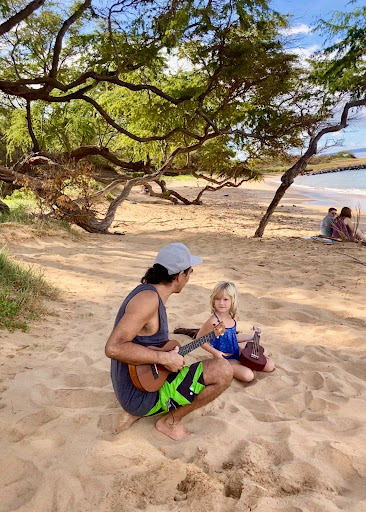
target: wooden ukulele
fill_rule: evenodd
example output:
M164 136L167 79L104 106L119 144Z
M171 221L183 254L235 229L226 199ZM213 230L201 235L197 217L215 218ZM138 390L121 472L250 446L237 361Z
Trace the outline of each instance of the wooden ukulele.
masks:
M133 365L129 364L128 367L131 379L135 387L141 391L153 392L159 390L166 380L171 371L166 368L162 365L156 364L149 364ZM224 334L225 330L224 325L219 324L214 327L214 330L195 340L182 347L177 341L172 340L168 340L158 347L152 346L147 347L154 350L167 352L173 350L176 345L180 347L178 354L184 356L197 348L203 344L208 342L213 338Z
M258 371L262 371L268 361L264 355L264 349L259 343L259 336L261 332L260 328L254 326L253 329L255 331L253 341L247 342L246 346L241 352L239 359L240 363L245 366L253 370Z

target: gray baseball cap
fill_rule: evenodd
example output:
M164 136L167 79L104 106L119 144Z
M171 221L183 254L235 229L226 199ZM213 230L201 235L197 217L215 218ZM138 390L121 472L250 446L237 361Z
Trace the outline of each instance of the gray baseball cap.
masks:
M191 255L190 251L184 244L180 243L171 243L160 250L154 262L163 266L168 270L168 274L171 275L177 274L182 271L187 269L191 266L201 264L203 260L198 256Z

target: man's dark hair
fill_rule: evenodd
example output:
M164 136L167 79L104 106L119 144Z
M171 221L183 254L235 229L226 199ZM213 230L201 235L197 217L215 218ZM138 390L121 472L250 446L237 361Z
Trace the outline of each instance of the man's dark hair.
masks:
M328 213L331 213L333 211L337 211L337 209L333 207L331 207L330 209L329 207Z
M144 276L141 280L141 283L146 284L168 284L172 282L176 277L179 273L177 274L169 275L167 269L163 266L159 264L154 264L153 267L148 268L148 269ZM191 267L183 271L186 276Z

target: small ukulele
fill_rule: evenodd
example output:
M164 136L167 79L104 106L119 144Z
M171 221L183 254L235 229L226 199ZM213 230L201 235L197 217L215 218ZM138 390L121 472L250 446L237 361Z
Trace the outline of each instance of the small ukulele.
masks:
M149 364L133 365L129 364L128 367L131 379L135 387L141 391L153 392L159 390L166 380L171 371L166 368L162 365L156 364ZM147 348L155 350L167 352L173 350L176 345L180 347L178 354L184 356L197 348L203 344L209 342L213 338L224 334L225 330L224 325L219 324L215 326L213 331L206 334L200 338L193 341L182 347L180 345L177 341L172 340L168 340L158 347L151 346Z
M242 351L239 357L239 360L242 365L256 371L262 371L268 361L264 355L264 348L259 344L259 340L261 329L254 326L253 329L255 331L254 334L253 341L247 342L246 346Z

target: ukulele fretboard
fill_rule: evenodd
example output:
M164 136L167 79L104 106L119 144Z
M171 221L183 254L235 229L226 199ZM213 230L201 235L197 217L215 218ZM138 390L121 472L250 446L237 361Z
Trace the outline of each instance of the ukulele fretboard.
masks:
M208 333L200 338L193 341L184 346L179 349L179 354L183 356L184 356L197 348L203 344L209 342L212 338L216 337L216 336L213 330L212 332Z

